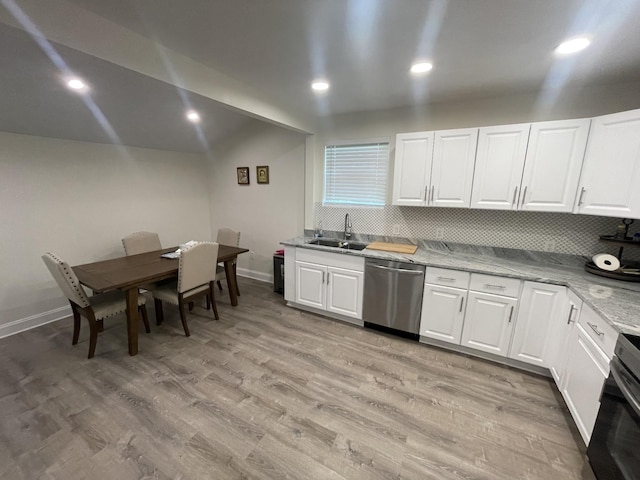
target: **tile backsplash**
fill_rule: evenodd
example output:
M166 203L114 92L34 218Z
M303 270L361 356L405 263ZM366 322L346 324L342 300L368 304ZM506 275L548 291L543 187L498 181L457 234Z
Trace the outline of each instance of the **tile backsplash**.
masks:
M605 234L614 234L621 219L616 218L562 213L520 212L468 209L387 206L378 208L324 206L318 201L314 206L314 226L321 220L323 229L329 231L343 231L345 214L349 212L354 233L385 236L392 236L469 244L552 252L589 256L602 252L617 254L617 248L598 242L599 236ZM633 260L640 258L640 248L627 247L624 257ZM640 221L630 227L630 233L640 230ZM400 232L394 236L394 225Z

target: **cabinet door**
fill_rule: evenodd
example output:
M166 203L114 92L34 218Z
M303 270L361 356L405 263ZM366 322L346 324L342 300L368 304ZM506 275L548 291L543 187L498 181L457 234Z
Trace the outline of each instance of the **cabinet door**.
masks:
M589 131L590 119L576 119L559 121L532 123L521 188L521 194L520 209L531 211L572 212L574 204Z
M514 298L469 291L468 300L462 336L462 345L497 355L506 356L508 351L515 315L514 311L518 301Z
M363 283L364 273L351 270L333 267L327 267L327 310L339 314L359 319L362 319L363 291Z
M467 294L467 290L429 284L425 284L422 307L420 330L420 335L435 339L460 345L464 319L464 310Z
M427 191L430 181L433 153L433 132L400 133L396 137L396 145L392 205L425 206L427 202Z
M433 162L428 204L432 206L451 207L470 207L472 185L478 134L478 128L471 129L463 129L439 131L435 132Z
M574 420L583 439L588 445L600 405L600 396L604 381L608 375L608 364L609 360L588 335L579 323L575 328L569 346L569 355L567 363L565 380L562 390L563 395Z
M564 380L568 356L568 346L573 330L579 319L582 306L582 300L570 290L566 288L566 298L561 316L562 322L556 322L552 332L549 362L549 367L558 388L561 389Z
M640 146L640 109L593 118L592 125L577 200L576 213L621 217L640 218Z
M517 200L524 166L530 127L530 124L511 125L480 128L473 181L471 208L505 210L515 210L518 205Z
M548 366L550 356L553 352L550 341L553 337L555 324L563 321L562 315L566 297L565 295L566 287L532 282L525 282L521 297L512 343L509 352L509 358L544 367Z
M296 261L296 274L295 278L296 284L296 302L313 307L326 310L325 283L327 268L324 266L306 262Z

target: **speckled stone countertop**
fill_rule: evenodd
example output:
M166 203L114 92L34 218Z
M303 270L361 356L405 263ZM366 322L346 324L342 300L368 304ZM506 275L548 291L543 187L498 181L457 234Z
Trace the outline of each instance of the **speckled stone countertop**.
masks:
M427 241L418 241L419 248L414 255L407 255L366 249L362 251L353 251L307 244L314 238L301 236L281 242L282 245L308 248L341 254L400 261L407 261L428 266L508 277L567 286L620 332L640 335L640 282L626 282L597 276L584 271L585 257L553 253L537 252L522 250ZM394 237L373 237L359 236L352 241L368 243L375 240L397 243L411 243Z

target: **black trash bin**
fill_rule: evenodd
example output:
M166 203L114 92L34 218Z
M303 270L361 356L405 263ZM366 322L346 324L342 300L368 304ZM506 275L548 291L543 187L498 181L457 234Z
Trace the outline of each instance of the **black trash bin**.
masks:
M274 286L274 292L284 294L284 255L274 254L273 258Z

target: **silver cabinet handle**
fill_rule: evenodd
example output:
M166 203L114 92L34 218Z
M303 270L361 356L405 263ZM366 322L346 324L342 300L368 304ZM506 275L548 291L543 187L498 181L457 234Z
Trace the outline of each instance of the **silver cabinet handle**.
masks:
M511 306L508 322L509 323L513 322L512 321L512 317L514 309L514 306Z
M589 326L599 337L604 336L604 332L599 331L597 325L587 322L587 323Z
M325 281L325 273L323 270L322 275L322 282L324 285Z
M527 186L525 186L523 192L522 199L521 208L524 206L527 192Z
M502 285L488 284L484 284L484 287L487 288L494 288L502 290L506 289L506 286Z
M461 301L459 311L460 314L462 312L464 301L464 297L461 297Z
M586 190L584 187L582 187L578 202L578 206L581 206L583 202L583 196Z
M431 203L433 203L434 199L434 197L435 185L431 187Z
M455 281L455 279L454 278L438 276L437 279L438 280L451 281Z
M425 189L424 196L424 200L426 204L428 201L428 195L429 187L430 186L426 185L424 191Z
M329 285L330 279L330 272L328 272L327 275L327 285Z
M572 322L572 317L574 309L576 308L575 305L572 304L570 310L567 322L567 326L568 325L575 322L573 320Z
M517 185L514 190L514 192L512 204L516 204L516 198L518 190L518 189Z

